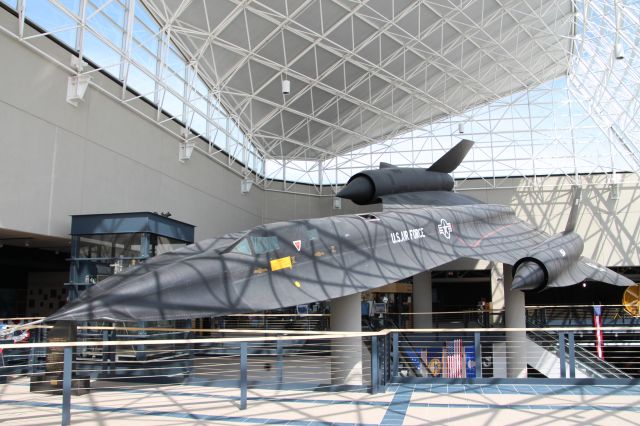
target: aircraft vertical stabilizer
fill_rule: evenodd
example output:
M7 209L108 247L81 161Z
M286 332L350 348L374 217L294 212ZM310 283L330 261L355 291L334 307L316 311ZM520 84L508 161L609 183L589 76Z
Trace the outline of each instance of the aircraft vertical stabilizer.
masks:
M463 139L456 145L428 168L429 171L444 173L452 173L460 164L462 162L474 143L472 140Z

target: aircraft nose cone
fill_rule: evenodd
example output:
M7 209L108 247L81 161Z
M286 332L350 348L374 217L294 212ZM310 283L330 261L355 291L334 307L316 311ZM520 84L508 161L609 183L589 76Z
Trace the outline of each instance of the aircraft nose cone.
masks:
M545 277L544 272L538 264L530 261L526 261L519 265L514 275L511 288L514 290L528 291L526 290L535 290L544 286L545 284Z
M374 195L374 189L373 184L370 179L364 176L358 176L352 180L338 192L337 197L348 199L357 204L366 204L371 201Z
M226 313L232 310L238 296L231 291L233 287L226 282L227 277L223 260L220 256L203 253L172 262L142 274L130 273L130 276L112 276L95 286L85 291L80 298L70 303L48 318L48 320L111 320L128 321L176 319L192 317L194 312L215 312Z

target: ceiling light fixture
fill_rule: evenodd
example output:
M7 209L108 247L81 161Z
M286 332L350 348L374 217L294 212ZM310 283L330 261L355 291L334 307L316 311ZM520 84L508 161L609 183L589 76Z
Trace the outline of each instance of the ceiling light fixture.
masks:
M623 7L621 0L615 0L615 31L614 56L616 60L620 60L624 59L624 48L620 38L621 30L623 22Z
M291 84L290 80L286 79L282 80L282 91L283 95L287 95L290 94L291 88Z

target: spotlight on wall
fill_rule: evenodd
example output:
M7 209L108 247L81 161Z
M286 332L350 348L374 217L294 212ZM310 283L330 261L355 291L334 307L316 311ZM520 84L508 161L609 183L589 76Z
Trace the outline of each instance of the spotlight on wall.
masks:
M84 97L90 81L92 77L85 75L78 75L74 76L68 77L66 100L67 102L75 107L78 107L80 102L84 101Z
M181 134L184 140L179 143L179 161L184 162L190 159L192 155L195 143L191 141L188 138L190 131L185 128L181 128Z
M620 196L620 189L621 185L620 176L615 173L612 174L612 178L610 186L610 198L613 200L618 200Z
M241 193L246 195L247 194L249 193L253 184L253 181L247 177L245 177L241 182Z
M614 44L614 53L615 59L620 60L624 59L624 48L622 42L618 41Z
M464 122L460 122L459 124L458 122L458 131L460 134L464 134L465 132L465 124Z
M179 147L179 160L180 162L184 162L190 159L194 148L194 143L192 142L180 142Z
M620 196L620 184L618 183L615 183L611 184L611 199L614 200L618 200Z
M333 202L333 209L337 210L341 210L342 206L342 199L340 198L334 197Z
M75 56L71 56L71 67L77 71L78 74L68 77L66 101L75 107L78 107L79 103L83 101L86 91L91 80L90 76L81 74L87 64L79 58Z
M286 95L290 94L291 84L290 80L286 79L284 80L282 80L282 92L285 96Z

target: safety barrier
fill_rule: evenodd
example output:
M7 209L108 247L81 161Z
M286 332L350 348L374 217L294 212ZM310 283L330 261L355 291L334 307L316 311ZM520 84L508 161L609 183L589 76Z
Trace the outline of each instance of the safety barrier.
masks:
M243 330L85 326L79 327L79 341L67 342L0 343L0 394L4 395L0 410L13 404L46 411L59 410L64 425L70 422L72 395L76 407L98 404L96 395L115 395L119 392L153 391L166 386L181 386L186 394L197 394L203 397L231 398L238 402L239 409L246 409L252 390L291 391L346 390L375 393L383 392L388 384L406 381L498 381L516 378L537 377L558 381L580 380L619 382L640 377L640 330L633 327L480 328L394 329L358 333L285 330ZM50 327L37 326L30 329L37 340L43 340ZM171 338L184 333L207 337ZM150 409L142 399L140 409Z

